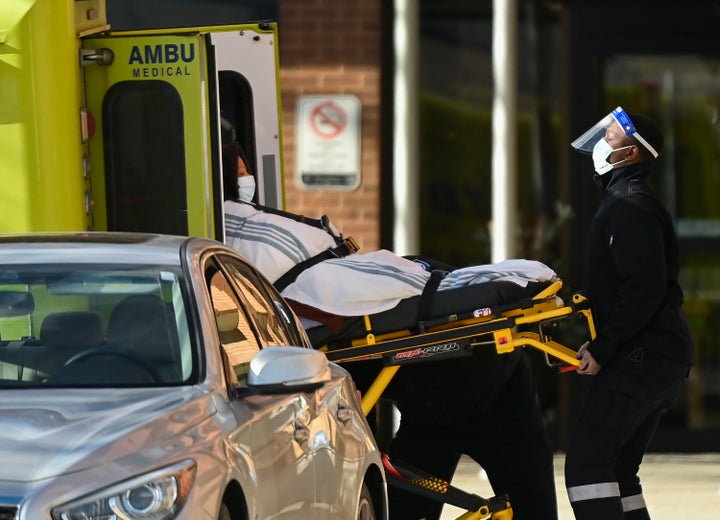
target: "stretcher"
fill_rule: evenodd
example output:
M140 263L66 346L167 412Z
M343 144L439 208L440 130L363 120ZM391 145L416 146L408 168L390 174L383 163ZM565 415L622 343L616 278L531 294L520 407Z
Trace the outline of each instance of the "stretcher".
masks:
M576 348L585 340L594 338L596 333L591 304L587 297L577 291L565 299L559 296L563 280L557 280L548 284L530 284L519 298L510 298L506 288L518 286L492 282L473 288L469 286L464 293L478 295L477 301L469 300L459 312L435 313L428 319L413 320L413 312L401 314L397 312L360 317L342 334L327 334L328 343L322 344L322 331L309 334L314 345L325 352L330 360L341 364L367 360L382 360L380 371L362 397L362 407L366 416L370 413L400 368L411 363L430 362L455 356L469 355L474 348L494 348L499 355L509 353L519 348L529 347L543 352L548 365L561 372L572 371L579 365L575 350L567 346L556 334L562 323L575 319L580 325L574 327L573 344ZM468 511L457 520L505 520L513 518L511 504L506 496L486 498L464 492L439 479L412 467L395 464L385 456L385 467L391 484ZM439 301L432 307L446 308L463 300L456 294L440 295L446 302ZM416 301L405 304L415 310L423 303Z
M531 347L544 352L548 364L562 371L574 369L578 364L575 351L556 339L554 326L574 316L583 318L587 339L595 337L595 331L589 301L579 292L564 301L559 295L563 282L533 282L529 280L548 280L548 269L492 269L488 271L475 270L476 276L463 287L450 284L456 288L439 290L444 276L453 271L453 267L425 257L405 257L421 264L431 274L420 296L403 299L390 310L371 315L347 317L327 312L328 301L356 301L345 296L355 291L372 295L373 285L355 284L346 288L338 271L315 271L318 286L328 280L333 280L331 296L310 290L294 292L302 301L293 300L290 288L317 265L355 254L359 248L352 239L339 233L325 216L315 219L253 204L257 210L307 225L285 234L288 243L305 242L304 238L317 238L317 230L331 235L336 247L318 251L305 251L309 256L278 277L273 283L303 322L313 347L325 352L329 360L342 364L368 360L381 367L368 388L363 385L362 408L366 416L372 411L401 366L476 354L476 349L492 347L499 354L508 354L522 347ZM467 510L460 518L467 520L506 520L512 518L512 508L506 495L487 499L458 490L445 481L406 464L392 462L386 454L383 459L389 484ZM260 243L267 258L277 258L271 264L275 268L288 259L288 254L279 248L276 233L289 227L278 222L266 241L246 240L240 232L235 233L230 245L252 260ZM308 293L323 301L322 308L314 307ZM491 281L476 284L481 272ZM376 268L368 261L365 273L371 273ZM412 379L417 373L409 370L403 373ZM400 265L388 261L388 265L402 271ZM418 288L414 285L404 293L411 294ZM576 339L570 344L579 345L585 341ZM316 288L315 282L306 289Z

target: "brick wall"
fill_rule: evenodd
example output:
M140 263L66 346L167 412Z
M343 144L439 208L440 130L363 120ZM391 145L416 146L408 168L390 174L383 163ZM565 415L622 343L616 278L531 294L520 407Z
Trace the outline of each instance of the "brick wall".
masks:
M286 210L310 216L325 214L346 235L352 235L365 252L379 248L380 129L381 11L382 0L301 0L280 0L279 33L280 77L282 92L282 132L286 183ZM296 104L300 96L316 94L338 95L352 94L361 101L361 183L357 189L350 191L306 189L296 181Z

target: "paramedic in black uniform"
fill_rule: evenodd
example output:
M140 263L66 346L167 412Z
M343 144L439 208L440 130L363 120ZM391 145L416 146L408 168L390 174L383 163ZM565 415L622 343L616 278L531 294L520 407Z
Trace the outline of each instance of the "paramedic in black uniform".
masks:
M649 185L655 161L663 147L663 136L657 123L647 116L629 115L619 107L571 144L576 150L592 154L596 174L594 179L602 191L602 200L590 226L587 255L588 294L595 306L598 333L596 339L582 346L578 354L581 363L576 372L594 377L571 434L566 454L565 477L569 500L577 520L646 520L650 518L642 493L638 472L644 454L662 414L677 398L692 363L692 339L682 311L683 293L678 282L678 247L671 217Z

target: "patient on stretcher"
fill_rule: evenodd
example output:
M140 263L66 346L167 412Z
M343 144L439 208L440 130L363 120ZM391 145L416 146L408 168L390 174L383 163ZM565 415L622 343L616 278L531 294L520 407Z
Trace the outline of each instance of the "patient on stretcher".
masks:
M434 312L454 313L467 311L488 299L488 305L525 295L537 285L555 281L556 275L552 269L538 261L515 259L493 264L479 265L455 269L430 259L406 258L384 249L361 254L352 239L344 237L326 216L314 219L253 204L254 192L249 193L243 180L251 177L237 141L223 147L224 188L225 242L252 262L278 289L298 315L307 330L323 325L331 334L340 332L347 318L388 312L401 306L412 320L429 318ZM397 326L400 316L394 314L390 320Z
M307 267L296 272L291 281L286 278L279 288L283 296L293 307L307 329L322 325L337 333L346 317L373 315L394 309L404 300L421 296L432 277L437 277L437 293L492 282L505 282L501 285L480 289L478 294L489 290L494 294L500 289L513 294L528 294L526 288L553 281L557 278L554 271L539 261L515 259L492 264L471 266L433 274L433 262L406 258L387 250L359 253L350 248L344 252L346 256L332 253L314 263L312 259L339 248L345 238L325 219L319 219L320 226L312 225L309 220L297 221L291 217L268 212L250 203L227 200L224 207L226 223L226 243L255 264L271 282L276 283L287 273L300 264L306 263ZM476 306L481 299L473 298L469 305ZM462 305L462 298L456 297L452 298ZM466 289L463 294L472 296L472 292ZM448 313L465 309L447 309Z

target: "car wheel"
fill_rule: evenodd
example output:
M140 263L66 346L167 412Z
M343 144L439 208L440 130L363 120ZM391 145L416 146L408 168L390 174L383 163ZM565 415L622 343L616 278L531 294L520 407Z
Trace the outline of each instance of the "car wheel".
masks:
M358 506L358 513L357 520L375 520L376 516L375 513L375 509L372 496L366 483L363 483Z

